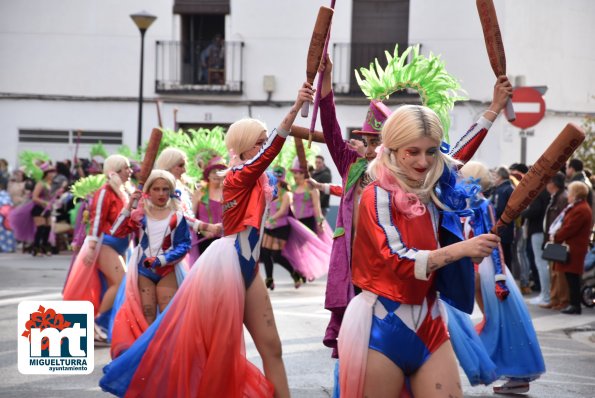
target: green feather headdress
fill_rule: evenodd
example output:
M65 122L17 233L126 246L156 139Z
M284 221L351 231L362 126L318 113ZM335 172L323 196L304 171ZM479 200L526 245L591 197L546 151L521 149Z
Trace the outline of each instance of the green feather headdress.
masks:
M448 133L450 125L450 119L449 112L453 109L455 101L467 100L457 80L446 71L444 62L439 57L431 54L427 57L419 53L419 45L408 47L399 57L398 50L398 45L396 45L392 56L387 50L385 54L388 62L384 70L377 59L371 63L369 69L360 68L362 78L356 69L356 79L363 93L370 99L384 100L394 93L401 90L410 89L417 91L421 99L422 104L432 109L439 117L443 126L445 139L448 143ZM411 54L411 62L406 61Z
M43 177L43 172L39 166L39 164L50 161L50 159L48 155L42 152L26 151L22 151L19 155L19 164L24 167L24 171L26 175L36 181L40 181Z
M122 145L118 148L117 153L131 160L136 160L134 161L140 162L142 159L141 153L137 151L138 152L134 152L126 145Z
M290 171L294 161L297 157L297 153L293 137L287 137L286 142L283 146L280 152L272 163L270 169L273 170L277 167L283 167L286 173L285 180L290 185L294 185L295 183L293 175ZM305 144L304 146L306 157L308 164L314 163L316 155L319 153L319 149L317 145L313 144L309 150Z
M188 130L189 143L186 147L181 149L185 150L188 158L187 171L188 175L199 180L203 178L203 169L213 157L219 156L227 162L228 156L228 152L224 142L225 138L224 130L221 126L217 126L211 129L201 128L197 130L193 129Z
M80 199L84 200L90 195L92 195L104 185L107 180L105 174L99 174L97 175L91 175L87 177L80 179L73 184L70 189L74 197L73 200Z
M109 155L106 150L101 141L99 141L99 142L93 145L92 146L90 150L90 158L99 157L106 159Z

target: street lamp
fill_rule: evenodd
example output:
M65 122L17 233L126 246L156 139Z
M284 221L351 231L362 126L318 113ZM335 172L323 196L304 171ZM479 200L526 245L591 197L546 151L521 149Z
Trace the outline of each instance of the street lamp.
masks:
M143 96L143 81L144 59L144 38L146 30L148 29L157 17L148 13L145 11L141 11L141 12L129 15L140 31L141 35L140 69L140 83L138 103L139 103L138 118L137 147L139 149L141 148L142 136L142 118Z

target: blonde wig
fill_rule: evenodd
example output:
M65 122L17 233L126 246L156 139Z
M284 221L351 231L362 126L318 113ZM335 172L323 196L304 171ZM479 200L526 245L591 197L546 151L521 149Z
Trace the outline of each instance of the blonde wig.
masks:
M143 187L143 192L147 195L149 192L153 184L156 180L161 179L165 180L170 190L170 199L165 206L173 211L178 211L181 207L179 198L176 195L176 181L174 176L169 172L165 170L158 169L154 169L149 176ZM150 212L154 207L154 206L148 197L146 195L145 204L145 209Z
M128 201L128 194L134 190L128 182L124 185L118 173L123 169L130 166L130 162L124 155L114 154L107 157L103 165L103 172L107 177L108 183L126 204Z
M383 143L376 158L369 164L368 171L371 177L377 180L381 187L393 193L393 201L399 211L409 217L423 214L426 210L422 203L426 203L431 200L440 208L447 208L439 199L434 191L437 183L446 167L451 168L460 163L439 150L443 139L443 130L440 120L434 111L427 107L415 105L404 105L399 108L388 118L383 127L381 133ZM395 153L398 149L403 148L417 140L428 137L436 142L436 149L435 159L424 181L420 181L419 187L412 183L400 168Z
M170 171L173 167L177 165L181 162L187 162L187 157L185 153L181 150L173 147L169 147L164 149L158 157L155 162L155 168L158 169Z
M483 193L493 186L493 180L492 175L490 171L487 166L480 162L474 161L468 161L460 170L462 177L466 179L471 178L479 180L479 184Z
M255 144L262 133L267 131L266 125L262 122L256 119L245 118L235 122L229 127L225 137L225 144L232 158L231 167L249 159L241 159L242 153L251 149Z

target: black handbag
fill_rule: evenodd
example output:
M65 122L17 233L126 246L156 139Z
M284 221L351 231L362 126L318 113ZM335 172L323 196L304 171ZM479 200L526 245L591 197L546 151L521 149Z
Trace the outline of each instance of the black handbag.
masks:
M569 255L569 246L566 244L561 244L548 242L545 247L542 254L542 258L549 261L553 261L559 263L567 263Z

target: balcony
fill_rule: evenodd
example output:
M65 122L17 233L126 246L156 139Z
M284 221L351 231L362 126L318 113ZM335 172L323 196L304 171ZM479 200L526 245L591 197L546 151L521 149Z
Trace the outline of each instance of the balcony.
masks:
M380 65L385 68L387 61L384 51L388 51L392 54L395 47L395 43L335 43L333 47L332 59L333 61L333 89L336 95L349 96L361 96L363 95L357 83L354 70L363 67L368 68L375 58L378 58ZM399 43L399 54L410 45L406 43ZM396 95L406 96L406 93Z
M208 42L156 41L156 84L155 89L157 93L188 94L241 94L243 89L242 73L243 53L244 42L225 41L220 48L212 48Z

